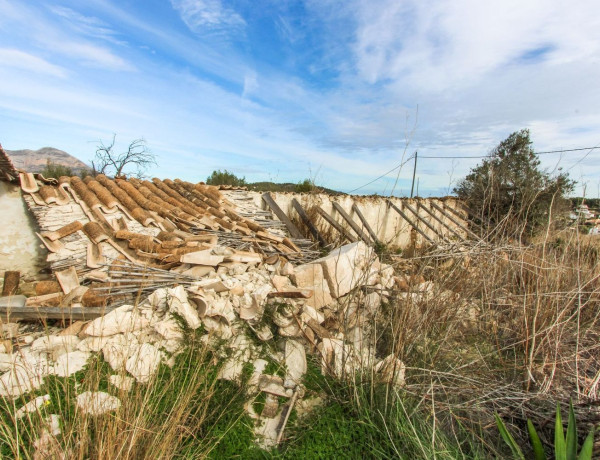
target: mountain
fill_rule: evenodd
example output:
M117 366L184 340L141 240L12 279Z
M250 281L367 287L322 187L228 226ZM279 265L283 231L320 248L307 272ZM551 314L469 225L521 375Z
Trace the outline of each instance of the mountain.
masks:
M31 150L27 149L19 150L5 150L16 169L20 169L29 172L41 172L45 167L48 160L53 163L59 165L63 165L71 168L74 174L86 169L90 169L90 167L81 161L64 151L50 147L45 147L38 150Z

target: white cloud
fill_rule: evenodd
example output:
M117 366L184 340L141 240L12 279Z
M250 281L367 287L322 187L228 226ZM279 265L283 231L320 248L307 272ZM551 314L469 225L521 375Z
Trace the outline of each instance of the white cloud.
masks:
M31 72L43 74L63 78L67 75L66 69L62 67L53 64L41 58L16 49L4 49L0 48L0 60L3 66L24 70Z
M225 7L220 0L171 0L172 7L178 11L182 19L191 31L198 33L202 33L225 29L230 29L237 30L242 29L247 24L244 20L235 10Z
M111 27L103 21L96 17L86 16L70 8L55 5L49 7L49 10L64 20L64 25L83 35L104 40L114 44L125 45L124 41L117 38L119 34Z

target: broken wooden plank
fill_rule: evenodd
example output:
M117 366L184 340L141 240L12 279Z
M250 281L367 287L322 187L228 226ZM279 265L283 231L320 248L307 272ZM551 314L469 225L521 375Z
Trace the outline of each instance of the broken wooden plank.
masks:
M0 304L0 318L6 318L10 321L19 320L42 320L47 319L80 320L89 320L97 318L111 312L115 307L68 307L64 308L58 307L46 307L24 306L20 307L12 306L7 306Z
M356 242L358 238L356 238L351 234L340 224L322 209L317 206L317 212L332 226L343 236L351 242Z
M342 217L356 233L359 237L361 239L368 245L372 244L371 240L353 220L346 212L339 203L333 201L333 207Z
M474 238L478 240L479 238L476 234L463 225L448 213L442 208L434 202L430 200L430 205L458 227L464 231L469 235Z
M2 292L2 296L12 296L16 294L19 286L20 280L20 271L4 271L4 279Z
M431 216L431 217L456 236L461 240L466 240L463 236L450 226L448 225L427 207L425 206L420 202L418 202L417 205L418 208L422 209Z
M307 299L313 296L314 291L309 289L298 289L291 288L281 291L274 291L267 294L267 298L296 298Z
M327 245L327 243L320 233L316 227L312 222L303 208L299 202L294 198L292 200L292 204L304 223L309 229L314 238L318 241L319 245L323 247Z
M262 198L267 204L278 218L280 221L284 223L290 233L291 236L295 238L305 238L302 234L280 207L276 203L268 192L262 195Z
M413 228L419 233L428 241L433 244L435 244L434 240L431 238L409 219L407 215L394 204L391 200L387 199L387 203L408 223Z
M358 207L355 203L353 203L352 208L353 210L359 218L371 237L373 241L377 244L381 244L381 242L378 238L376 234L370 226L368 222Z
M418 214L418 210L415 210L411 205L407 203L403 203L409 211L413 214L414 214L417 219L423 222L423 224L427 226L432 232L438 236L443 240L445 239L444 234L433 227L433 226L422 217Z

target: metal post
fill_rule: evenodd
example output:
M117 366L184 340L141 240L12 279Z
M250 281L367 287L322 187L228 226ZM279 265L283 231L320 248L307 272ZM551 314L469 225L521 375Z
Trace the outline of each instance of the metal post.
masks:
M413 174L410 198L414 197L413 196L414 187L416 172L418 155L418 151L416 151L415 154L415 158Z

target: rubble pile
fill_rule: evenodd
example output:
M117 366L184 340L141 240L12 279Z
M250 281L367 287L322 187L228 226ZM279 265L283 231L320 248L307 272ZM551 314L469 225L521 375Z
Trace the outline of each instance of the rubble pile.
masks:
M7 350L0 354L3 373L0 377L0 396L14 398L40 387L47 375L68 376L83 369L93 353L99 353L115 372L110 378L111 384L121 389L130 389L135 379L140 385L149 382L162 363L169 365L185 346L183 324L193 330L203 327L205 342L219 347L216 354L224 359L219 378L240 382L244 364L252 363L254 372L248 383L248 412L257 422L257 438L266 446L275 445L280 438L293 405L301 401L304 395L302 380L307 368L306 353L315 352L321 357L323 371L342 379L371 367L386 382L403 385L404 365L392 356L377 359L370 335L382 299L395 284L392 267L380 263L372 249L360 241L339 248L323 258L295 266L281 256L223 266L207 271L188 284L157 289L138 303L122 305L91 321L76 321L64 330L20 338L12 353ZM100 413L104 407L118 408L118 401L94 402L103 396L86 394L77 397L77 404L91 413ZM277 361L285 372L284 376L262 374L269 360ZM267 395L261 414L255 412L252 402L260 391ZM280 407L279 397L287 398L287 403Z
M249 202L241 191L220 191L215 187L178 181L124 179L61 177L57 182L21 173L21 186L40 225L39 237L50 252L49 261L54 276L35 285L35 295L15 303L19 296L10 296L10 315L19 319L19 309L33 308L39 317L72 320L65 330L48 329L34 334L20 334L16 323L3 324L10 335L0 351L0 397L15 398L41 387L47 375L66 377L85 369L93 354L99 354L115 373L109 379L112 386L128 392L135 384L148 384L162 364L171 365L185 347L186 328L204 331L203 339L223 361L219 378L239 382L246 363L251 363L254 371L247 385L249 415L256 420L256 436L264 447L279 443L293 406L304 406L303 377L307 369L306 353L317 353L324 372L343 379L368 370L386 383L403 385L405 367L395 356L377 356L373 331L383 298L404 281L394 277L393 267L380 263L373 249L360 241L342 246L319 258L310 241L289 238L279 224ZM102 392L84 392L77 396L76 406L85 413L98 414L119 409L121 403L117 397ZM278 362L285 375L265 374L268 362ZM252 401L264 392L265 405L257 414ZM44 400L36 398L23 410L35 410Z

